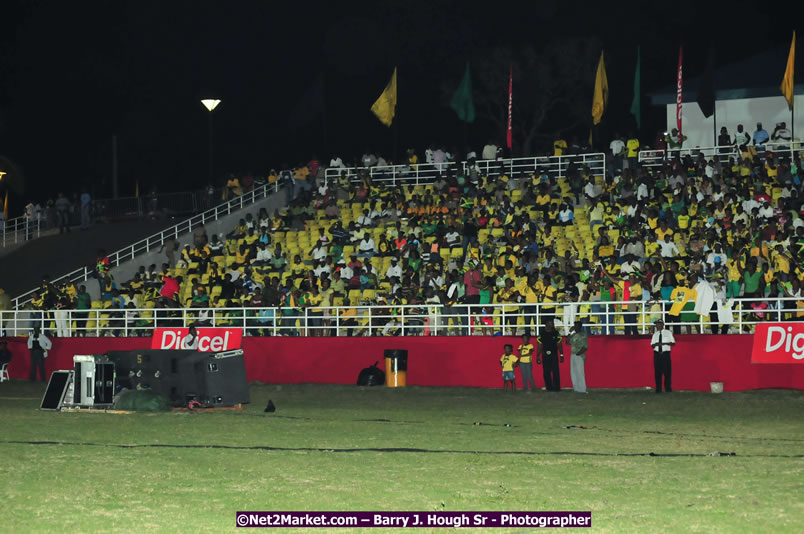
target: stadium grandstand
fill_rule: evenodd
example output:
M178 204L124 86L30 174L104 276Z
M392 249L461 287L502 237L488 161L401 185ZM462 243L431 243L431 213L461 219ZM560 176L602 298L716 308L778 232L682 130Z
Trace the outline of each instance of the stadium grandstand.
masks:
M256 526L322 533L389 531L529 532L537 528L584 527L602 532L803 532L804 386L804 83L795 84L797 22L781 5L644 2L636 5L460 2L56 2L5 2L0 43L0 408L3 505L0 532L221 532Z
M402 165L388 165L383 158L367 152L356 167L347 167L336 157L326 167L317 161L276 172L245 190L239 179L231 175L223 192L226 203L112 255L99 251L96 263L59 279L43 279L40 287L14 299L14 310L5 311L0 326L13 335L37 324L58 336L149 336L156 326L238 326L251 336L343 336L510 335L539 330L548 317L565 327L582 318L592 333L646 333L659 317L688 332L744 333L761 321L795 320L804 315L801 293L804 222L801 218L800 143L758 131L749 136L741 126L732 138L724 128L717 148L686 147L675 131L657 140L656 146L640 151L638 140L615 137L606 153L588 153L557 138L552 156L506 159L492 143L459 159L440 148L426 150L421 160L412 148ZM282 187L285 195L269 195Z

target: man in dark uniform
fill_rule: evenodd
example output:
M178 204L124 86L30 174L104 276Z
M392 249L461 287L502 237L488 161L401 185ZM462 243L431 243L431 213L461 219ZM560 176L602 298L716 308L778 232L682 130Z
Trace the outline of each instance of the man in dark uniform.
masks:
M39 326L35 326L29 336L27 345L30 350L30 357L31 361L30 368L30 381L35 381L38 373L42 382L46 382L45 369L45 363L44 359L47 358L48 351L52 348L52 344L50 340L46 335L42 333Z
M559 363L564 361L563 352L563 345L561 337L555 328L553 318L546 319L545 329L539 338L537 358L536 363L539 364L543 362L543 373L546 391L560 391L560 386Z
M664 329L664 322L660 319L655 322L655 329L651 341L651 345L654 351L654 368L656 389L656 393L662 393L662 378L664 378L664 392L672 392L671 381L671 359L670 355L671 347L676 343L672 332L668 329Z

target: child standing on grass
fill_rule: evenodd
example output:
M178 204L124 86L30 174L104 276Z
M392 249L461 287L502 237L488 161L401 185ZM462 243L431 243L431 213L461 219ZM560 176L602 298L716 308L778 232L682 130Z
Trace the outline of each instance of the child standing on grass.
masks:
M519 358L513 354L513 348L511 344L504 344L504 353L500 359L502 369L503 383L503 388L506 389L510 386L512 393L515 389L515 383L514 366L516 366Z
M522 336L522 344L518 347L520 372L522 377L523 388L526 392L535 390L536 386L532 374L532 355L534 351L534 347L530 342L530 337L527 333Z

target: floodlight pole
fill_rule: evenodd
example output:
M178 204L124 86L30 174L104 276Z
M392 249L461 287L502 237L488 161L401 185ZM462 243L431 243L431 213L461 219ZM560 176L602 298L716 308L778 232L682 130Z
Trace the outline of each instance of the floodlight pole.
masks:
M209 112L208 126L209 148L209 184L212 185L214 176L214 164L213 119L213 110L222 102L218 99L203 99L201 102Z

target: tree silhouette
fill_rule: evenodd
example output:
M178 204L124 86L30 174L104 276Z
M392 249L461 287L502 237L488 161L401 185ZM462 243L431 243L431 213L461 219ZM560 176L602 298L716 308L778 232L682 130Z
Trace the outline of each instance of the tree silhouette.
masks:
M572 38L559 40L539 49L530 46L514 49L507 47L497 47L481 51L471 59L474 96L478 119L490 122L500 139L504 139L507 125L507 97L509 68L513 68L513 153L524 155L532 154L537 141L543 140L542 146L547 146L556 132L566 132L591 125L591 105L596 61L600 53L600 47L595 38L583 39ZM446 103L460 80L456 78L443 83L442 92Z

